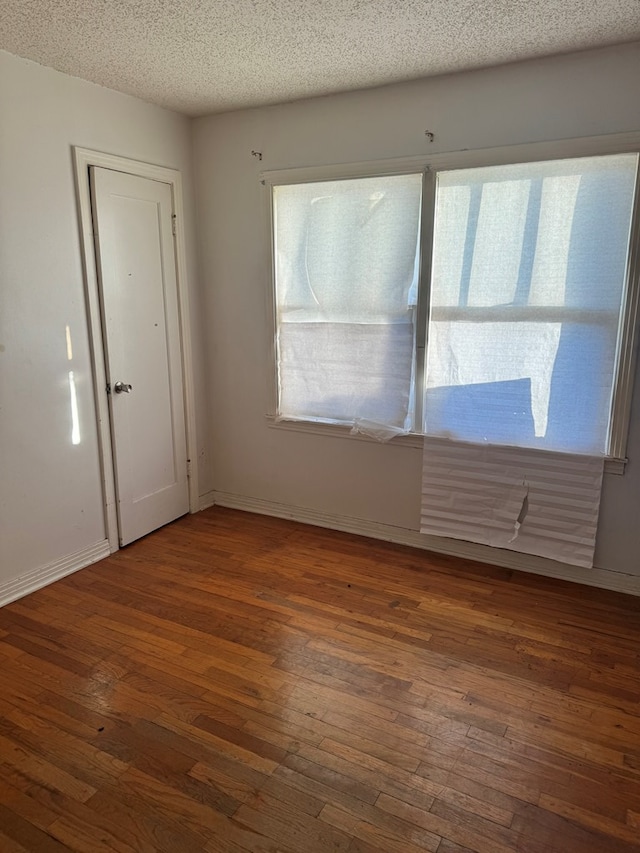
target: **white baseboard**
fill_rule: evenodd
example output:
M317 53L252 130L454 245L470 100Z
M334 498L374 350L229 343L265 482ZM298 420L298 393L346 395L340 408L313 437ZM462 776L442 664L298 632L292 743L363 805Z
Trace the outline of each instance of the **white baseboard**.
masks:
M215 495L216 493L212 490L200 496L199 500L200 502L199 507L201 511L209 508L214 505L215 501Z
M526 555L469 542L425 535L410 529L349 517L334 515L300 507L214 490L201 498L202 509L217 505L295 521L392 542L501 567L640 596L640 576L622 573L599 568L585 569L530 555Z
M0 584L0 607L18 599L76 571L77 571L110 555L110 549L108 540L104 540L94 545L64 557L43 567L28 572L14 579Z

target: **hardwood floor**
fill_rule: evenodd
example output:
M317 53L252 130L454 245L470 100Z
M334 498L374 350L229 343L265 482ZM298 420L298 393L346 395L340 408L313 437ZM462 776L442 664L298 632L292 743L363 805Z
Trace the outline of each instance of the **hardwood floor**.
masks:
M284 521L216 508L181 520L107 559L0 610L0 852L163 851L167 853L375 853L467 853L629 853L640 849L640 599L524 575Z

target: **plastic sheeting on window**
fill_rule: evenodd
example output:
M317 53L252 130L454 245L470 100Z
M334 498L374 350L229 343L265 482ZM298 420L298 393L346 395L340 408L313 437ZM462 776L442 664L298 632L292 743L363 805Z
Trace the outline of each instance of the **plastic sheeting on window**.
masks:
M416 174L278 186L273 189L278 377L279 387L278 418L283 419L314 420L352 424L357 429L382 440L412 429L414 342L422 175Z
M607 445L621 303L623 298L638 155L623 154L442 172L438 174L425 405L425 433L464 441L535 447L570 452L599 454L607 451Z

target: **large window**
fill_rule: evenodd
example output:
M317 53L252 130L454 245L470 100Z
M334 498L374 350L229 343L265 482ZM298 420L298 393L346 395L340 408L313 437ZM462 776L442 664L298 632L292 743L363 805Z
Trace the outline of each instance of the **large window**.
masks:
M273 189L275 295L279 418L356 425L366 423L461 440L583 453L611 453L613 433L620 434L624 408L613 404L631 348L630 239L638 160L636 152L481 167L431 169L426 178L419 173L295 183L277 183Z

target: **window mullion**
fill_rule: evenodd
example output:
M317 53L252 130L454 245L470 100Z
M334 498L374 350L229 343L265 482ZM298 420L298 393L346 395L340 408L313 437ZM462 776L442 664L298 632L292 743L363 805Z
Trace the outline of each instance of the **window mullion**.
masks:
M415 414L414 431L422 433L424 429L424 406L427 360L427 344L431 281L433 238L435 214L436 173L427 168L423 174L421 218L420 253L416 325L415 403Z
M630 421L630 414L636 363L636 343L638 318L640 311L640 180L636 173L636 181L632 222L630 232L626 283L618 337L615 377L612 396L608 455L614 458L625 459Z

